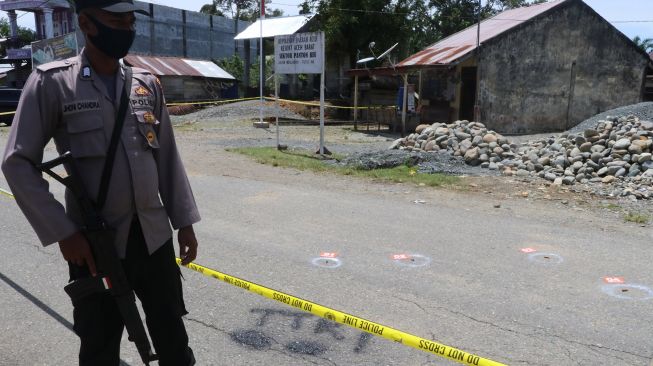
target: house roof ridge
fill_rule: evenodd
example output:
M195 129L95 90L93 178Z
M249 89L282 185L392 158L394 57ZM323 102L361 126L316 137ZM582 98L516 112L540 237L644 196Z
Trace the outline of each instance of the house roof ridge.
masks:
M440 56L433 62L428 62L425 64L445 64L462 58L476 49L477 31L480 23L477 22L466 28L448 36L432 44L418 52L401 61L397 66L400 67L407 67L422 63L427 61L426 56L432 53ZM532 4L527 6L506 10L481 21L480 24L481 31L480 44L484 43L522 24L556 8L566 3L580 0L555 0L539 4ZM507 15L511 16L520 14L526 16L522 19L513 19L509 17L504 17ZM498 24L499 22L504 23L504 25Z

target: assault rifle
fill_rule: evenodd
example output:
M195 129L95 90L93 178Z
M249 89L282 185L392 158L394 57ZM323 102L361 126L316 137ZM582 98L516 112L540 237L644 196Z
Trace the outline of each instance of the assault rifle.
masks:
M37 169L47 174L68 188L77 201L83 217L84 226L82 231L90 246L98 271L97 276L78 279L68 284L64 289L74 303L92 294L108 291L114 297L127 330L130 341L134 342L144 364L148 366L151 361L159 360L157 356L153 353L137 307L135 301L135 295L128 282L114 245L115 231L108 227L88 195L79 177L75 162L70 152L67 152L56 159L37 165ZM57 174L52 169L63 164L68 168L69 175L64 177Z

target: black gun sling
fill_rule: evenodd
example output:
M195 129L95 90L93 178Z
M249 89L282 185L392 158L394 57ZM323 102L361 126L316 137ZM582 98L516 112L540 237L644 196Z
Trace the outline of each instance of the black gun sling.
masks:
M129 95L131 94L132 74L132 68L126 65L124 69L125 75L125 81L123 90L121 96L119 108L116 118L110 144L107 153L103 170L98 196L96 203L96 208L100 213L106 202L108 189L111 178L117 147L122 131L126 114L130 100L129 99Z
M94 228L89 226L90 222L86 222L87 236L94 230L110 230L99 216L101 211L105 204L117 148L129 103L129 96L131 92L132 77L133 75L131 67L125 65L124 69L125 79L124 88L122 89L119 108L117 113L111 138L104 164L99 190L98 197L95 203L89 203L94 206L90 208L98 215L96 220L92 220ZM96 293L105 291L107 285L98 279L88 278L65 287L67 293L75 303L89 295Z

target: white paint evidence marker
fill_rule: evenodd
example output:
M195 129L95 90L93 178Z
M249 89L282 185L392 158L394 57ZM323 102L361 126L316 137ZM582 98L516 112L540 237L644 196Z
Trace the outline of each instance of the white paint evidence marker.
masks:
M644 301L653 299L653 290L647 286L636 284L606 284L601 287L601 290L606 294L612 297L624 300Z
M319 257L311 259L311 263L314 265L323 268L337 268L342 265L342 261L338 257L338 252L321 252Z
M528 254L528 260L531 262L544 265L553 265L562 263L564 260L560 255L553 253L541 253L536 252Z
M605 284L601 286L601 291L612 297L624 300L644 301L653 299L653 290L646 286L638 284L626 284L626 281L624 277L616 276L607 276L602 278L602 280Z
M400 265L410 267L422 267L426 266L431 263L431 258L418 254L410 254L403 253L399 254L394 254L389 257L394 262Z

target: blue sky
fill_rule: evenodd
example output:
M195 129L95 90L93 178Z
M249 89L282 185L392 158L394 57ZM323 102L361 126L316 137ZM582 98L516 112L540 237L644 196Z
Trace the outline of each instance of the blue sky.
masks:
M583 0L602 16L609 21L631 21L627 23L612 23L624 33L631 38L637 35L643 38L653 38L653 0Z
M653 38L653 0L583 0L602 16L609 21L619 21L613 24L630 38L638 35L643 38ZM183 2L178 0L152 0L151 2L158 4L183 8L189 10L198 11L202 5L210 2L210 0L184 0ZM297 4L301 3L301 0L273 0L270 7L282 9L286 15L294 15L298 13ZM19 19L20 25L34 28L34 18L30 13Z

